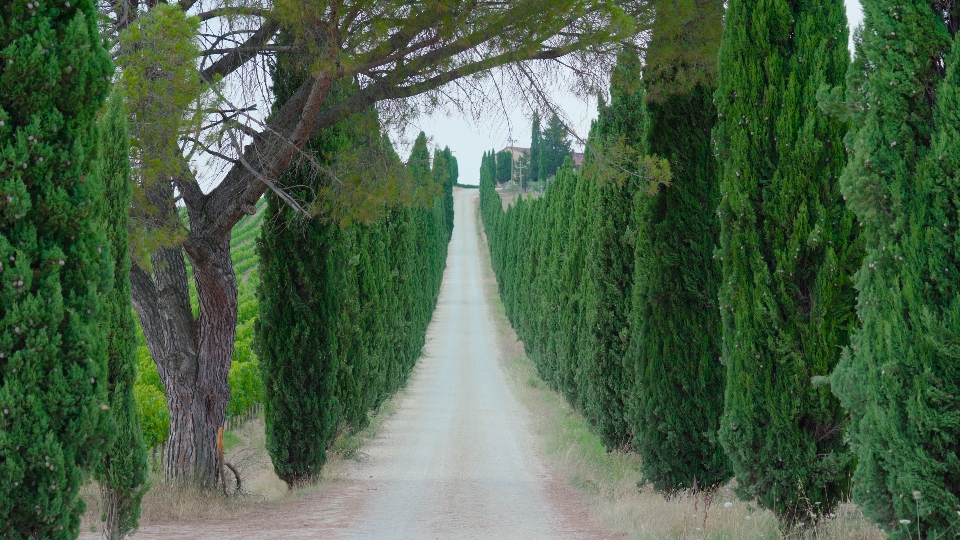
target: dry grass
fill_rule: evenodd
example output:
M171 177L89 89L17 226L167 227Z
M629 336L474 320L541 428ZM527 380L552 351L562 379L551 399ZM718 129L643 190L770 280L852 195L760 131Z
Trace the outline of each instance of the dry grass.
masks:
M883 540L885 535L863 517L857 505L843 505L834 517L824 520L815 529L799 530L789 535L782 534L772 513L736 499L729 485L716 492L708 508L703 496L687 492L669 499L647 487L638 490L637 484L641 477L639 455L626 452L606 452L598 437L591 433L583 416L571 408L559 394L551 389L537 376L535 367L526 355L506 317L496 289L496 282L489 265L485 238L480 225L485 286L493 307L493 315L499 330L503 363L517 397L530 413L532 427L548 463L583 494L591 507L591 514L610 530L637 539L715 540L780 539L845 540Z
M233 517L244 513L255 507L284 499L288 495L285 483L275 475L265 447L264 423L262 418L256 418L229 432L224 436L227 443L226 461L236 466L241 474L242 489L240 493L226 496L221 492L200 491L190 486L166 484L162 480L161 464L150 458L151 471L149 475L150 488L142 500L141 525L181 521L210 520ZM87 511L82 520L81 531L100 532L100 506L99 489L96 483L88 482L80 492L87 505Z
M191 486L163 484L161 465L151 459L150 489L143 498L140 526L176 522L217 521L237 517L255 509L263 509L282 502L325 490L342 479L346 461L363 459L363 445L379 435L384 421L395 412L395 397L385 402L376 413L371 414L368 426L360 431L342 433L335 442L324 467L321 479L318 483L291 491L274 472L270 458L265 448L264 418L258 417L225 434L227 461L237 467L241 474L243 489L226 497L222 492L201 491ZM100 523L100 497L98 484L89 481L80 491L88 510L82 517L81 531L102 534ZM232 479L228 470L228 483Z

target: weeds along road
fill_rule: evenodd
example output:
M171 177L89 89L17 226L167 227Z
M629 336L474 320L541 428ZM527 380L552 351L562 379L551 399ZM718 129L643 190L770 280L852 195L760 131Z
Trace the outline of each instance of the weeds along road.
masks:
M544 466L528 428L524 410L511 393L499 361L498 337L484 292L477 221L477 190L458 189L455 193L455 225L438 305L428 331L426 349L406 389L398 399L395 414L386 421L380 436L365 447L359 463L350 462L343 481L321 491L266 507L244 517L220 523L173 523L144 527L134 538L312 538L335 539L549 539L598 538L607 536L594 529L586 515L583 500Z

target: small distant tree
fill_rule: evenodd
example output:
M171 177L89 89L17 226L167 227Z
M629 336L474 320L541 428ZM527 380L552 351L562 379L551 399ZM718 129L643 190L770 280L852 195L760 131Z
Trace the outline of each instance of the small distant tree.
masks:
M445 147L444 152L446 156L447 165L449 170L449 180L450 184L455 186L459 181L459 169L457 159L453 154L453 151L449 147Z
M513 153L507 149L496 154L496 162L497 184L505 184L511 180L513 160Z
M566 128L557 116L553 115L548 122L547 127L544 131L540 146L539 180L543 181L555 175L557 170L563 165L565 159L572 154L571 146Z
M442 150L437 148L434 153L432 170L434 181L434 185L441 185L445 196L440 199L440 203L443 207L444 223L447 228L446 234L448 235L452 232L454 215L454 211L452 203L452 192L455 182L451 176L452 171L449 161L452 157L449 148Z
M542 138L541 125L541 119L538 111L534 111L532 122L532 134L529 158L529 171L527 171L527 176L530 182L536 182L540 180L540 172L539 167L541 154L540 150Z

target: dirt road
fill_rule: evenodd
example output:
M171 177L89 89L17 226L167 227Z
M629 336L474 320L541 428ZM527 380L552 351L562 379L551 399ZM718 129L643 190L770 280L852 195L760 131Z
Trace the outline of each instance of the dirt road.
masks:
M482 285L480 248L476 222L476 190L457 190L455 196L456 221L439 303L428 331L426 351L397 405L396 414L386 421L381 436L364 448L365 458L349 467L344 481L324 491L268 507L248 516L220 524L174 523L143 528L134 538L308 538L343 539L565 539L606 537L586 516L583 500L543 464L527 424L526 414L509 389L499 362L498 340Z

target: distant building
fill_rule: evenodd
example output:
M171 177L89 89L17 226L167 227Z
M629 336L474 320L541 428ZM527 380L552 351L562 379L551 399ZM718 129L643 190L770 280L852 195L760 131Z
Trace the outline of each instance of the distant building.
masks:
M513 146L507 146L500 151L510 151L513 157L514 163L522 155L528 155L530 151L529 148ZM571 155L573 165L576 170L583 165L584 159L584 154L580 152L573 152Z
M521 155L528 155L531 149L520 147L512 146L508 146L501 150L501 152L508 151L512 152L513 160L516 161Z

